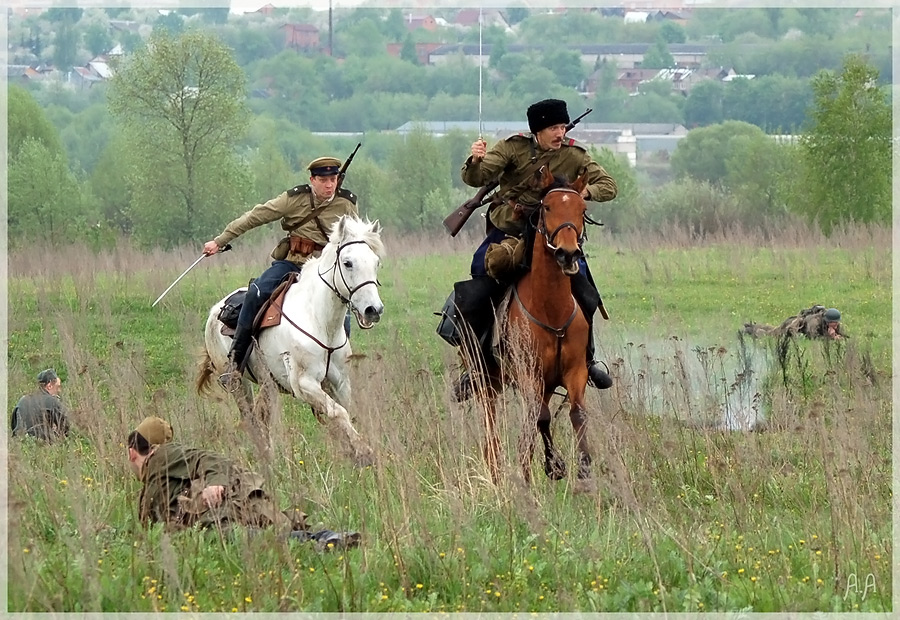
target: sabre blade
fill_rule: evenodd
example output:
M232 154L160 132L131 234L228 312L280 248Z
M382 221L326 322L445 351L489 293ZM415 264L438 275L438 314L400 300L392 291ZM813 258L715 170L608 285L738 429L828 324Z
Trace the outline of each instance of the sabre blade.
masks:
M207 256L206 254L201 254L201 256L196 260L167 288L163 292L153 303L151 307L155 307L155 306L180 280L198 264L201 260Z

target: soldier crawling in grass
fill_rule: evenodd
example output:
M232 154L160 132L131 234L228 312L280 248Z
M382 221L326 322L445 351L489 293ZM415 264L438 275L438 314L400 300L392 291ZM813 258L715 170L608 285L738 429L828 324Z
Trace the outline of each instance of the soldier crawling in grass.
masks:
M325 530L310 532L307 527L306 515L298 509L282 511L277 508L274 500L264 488L263 478L226 457L210 451L187 447L173 441L173 430L169 423L157 417L148 417L126 438L130 466L143 485L139 499L139 516L142 523L159 522L174 530L194 527L227 530L234 524L252 528L274 528L291 537L302 540L314 540L323 546L355 546L360 540L359 533Z
M816 305L802 310L796 315L787 318L778 326L753 323L746 323L742 331L756 337L764 335L769 335L778 337L803 335L811 339L821 338L835 340L839 340L846 337L842 330L841 317L840 311L835 308L827 308L821 305Z

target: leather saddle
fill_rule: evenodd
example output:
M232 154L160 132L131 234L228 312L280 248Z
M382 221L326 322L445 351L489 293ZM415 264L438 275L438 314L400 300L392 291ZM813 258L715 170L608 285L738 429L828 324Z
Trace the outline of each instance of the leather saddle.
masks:
M279 284L268 299L263 303L254 320L252 333L255 338L264 329L278 325L281 321L284 299L289 288L299 280L299 272L290 272ZM233 337L235 332L237 321L246 291L239 291L228 298L218 317L222 324L220 330L224 336Z

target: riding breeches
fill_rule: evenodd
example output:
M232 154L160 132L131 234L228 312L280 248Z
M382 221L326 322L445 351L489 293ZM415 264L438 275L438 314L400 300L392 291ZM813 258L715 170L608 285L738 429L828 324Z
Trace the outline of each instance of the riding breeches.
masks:
M256 279L250 285L242 305L238 321L238 325L247 329L251 328L255 317L262 305L288 273L301 271L301 266L287 260L276 260Z
M262 306L289 273L301 271L301 266L286 260L276 260L256 279L250 285L242 305L237 324L247 330L251 329L256 316ZM349 337L351 325L351 319L349 311L345 318L344 325L345 332Z

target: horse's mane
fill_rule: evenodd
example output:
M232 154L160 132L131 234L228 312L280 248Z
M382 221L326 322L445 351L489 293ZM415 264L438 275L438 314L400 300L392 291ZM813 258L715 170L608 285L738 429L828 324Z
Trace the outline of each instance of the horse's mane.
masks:
M348 237L354 239L358 239L364 241L379 258L383 259L385 255L385 247L380 235L380 227L368 219L364 220L352 215L344 215L341 219L343 220L346 231L343 241L346 241ZM336 224L329 238L329 243L337 245L343 240L336 238L339 226Z
M554 189L571 188L572 184L568 182L565 178L559 175L553 175L553 182L548 186L542 189L540 193L540 197L541 199L550 191Z

